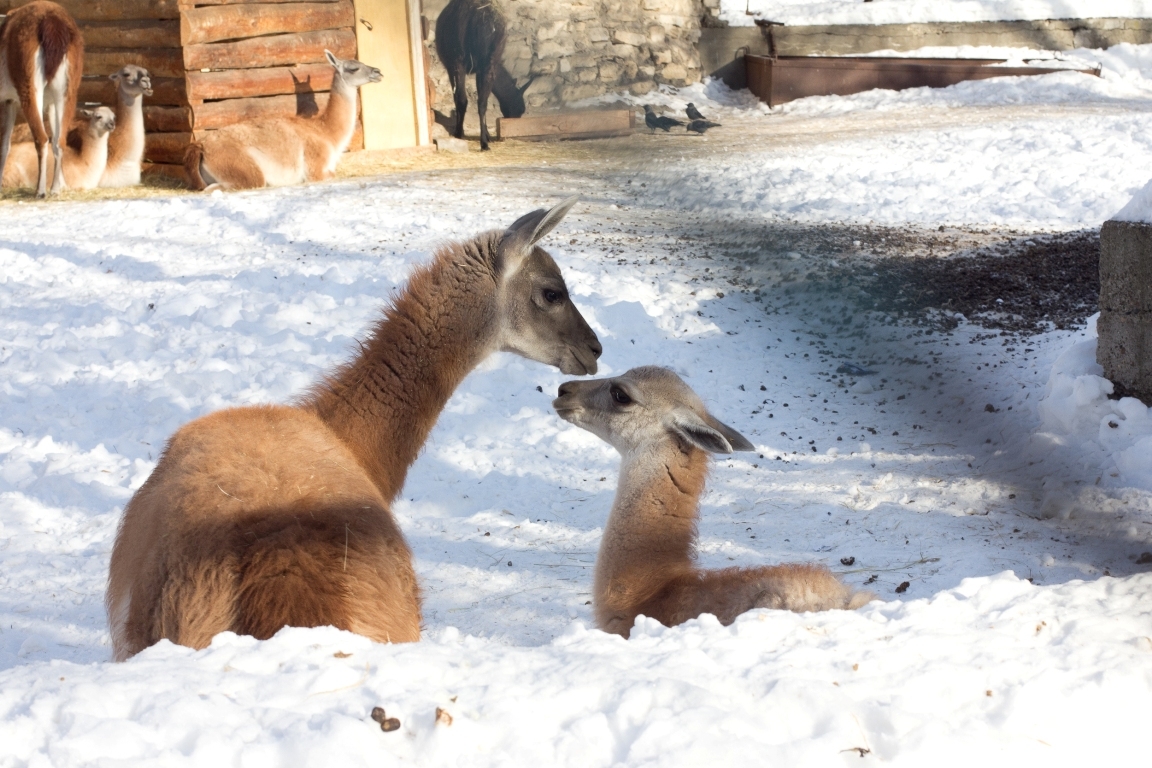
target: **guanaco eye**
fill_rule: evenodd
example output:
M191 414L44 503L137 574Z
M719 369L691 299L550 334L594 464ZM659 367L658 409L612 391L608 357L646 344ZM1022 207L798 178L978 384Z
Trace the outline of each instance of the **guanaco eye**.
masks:
M543 292L543 296L545 300L549 303L555 303L559 301L561 297L559 292L551 289L545 289Z
M611 396L615 402L622 405L626 405L632 402L632 399L621 389L617 387L613 387L610 391Z

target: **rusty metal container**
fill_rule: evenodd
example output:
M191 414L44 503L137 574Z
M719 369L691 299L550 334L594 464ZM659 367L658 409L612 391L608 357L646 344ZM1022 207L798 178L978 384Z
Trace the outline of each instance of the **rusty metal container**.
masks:
M1035 67L1014 67L990 66L1003 63L1003 59L960 59L873 57L768 56L744 55L748 88L770 107L804 97L824 95L848 95L874 89L900 90L917 87L945 87L967 80L978 80L996 77L1050 74L1054 72L1076 71L1099 75L1099 70L1072 70Z

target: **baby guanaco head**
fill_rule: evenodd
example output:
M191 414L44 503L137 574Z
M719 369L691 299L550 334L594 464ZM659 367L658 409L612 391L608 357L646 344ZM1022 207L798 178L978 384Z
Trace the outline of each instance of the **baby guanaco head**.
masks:
M711 415L695 392L670 370L654 366L645 366L632 369L619 376L602 379L567 382L561 385L552 406L560 417L600 437L625 455L674 442L685 450L691 446L713 453L756 450L747 439Z

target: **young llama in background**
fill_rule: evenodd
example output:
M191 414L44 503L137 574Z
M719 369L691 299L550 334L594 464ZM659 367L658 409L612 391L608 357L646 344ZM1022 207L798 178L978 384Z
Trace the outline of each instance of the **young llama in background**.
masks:
M36 196L47 197L49 172L48 145L55 161L50 192L55 194L65 187L64 165L61 161L63 136L71 125L83 71L83 40L76 23L62 7L53 2L37 1L20 7L10 13L0 27L0 176L7 164L18 108L22 109L30 129L37 158Z
M595 565L593 610L599 628L627 637L638 614L649 616L671 627L708 612L726 626L739 615L754 608L774 608L800 612L858 608L874 598L869 592L853 592L823 566L802 564L703 570L693 562L699 499L704 487L711 454L756 450L743 436L710 415L697 395L675 373L660 367L639 367L611 379L566 382L552 405L562 418L594 434L614 446L623 455L617 491Z
M347 148L354 132L357 113L357 89L364 84L381 81L382 77L380 70L355 60L340 60L329 51L325 51L326 58L335 70L328 102L323 113L315 118L293 117L259 119L235 124L206 134L199 140L190 144L184 158L185 170L192 188L198 190L229 189L246 189L288 185L331 178L342 154Z
M440 248L429 265L418 268L361 346L359 354L294 406L269 405L226 409L188 423L171 438L153 473L127 504L112 552L106 601L115 660L123 660L162 639L195 648L204 648L217 633L227 630L266 639L283 627L332 625L381 642L416 641L420 634L420 596L410 551L389 509L446 402L467 374L496 350L510 351L578 376L596 372L601 345L571 301L557 265L536 243L556 226L574 202L574 197L549 211L536 210L508 227Z
M97 187L105 171L108 159L109 141L116 127L116 120L113 111L107 107L99 107L94 110L81 109L77 113L81 121L80 150L66 144L61 151L61 161L65 183L68 189L85 190ZM0 188L33 188L37 182L39 165L35 148L31 142L12 145L5 170L0 177ZM48 171L53 174L57 164L53 158L49 157Z
M117 98L115 112L117 129L109 138L107 166L99 183L99 187L121 187L139 185L145 148L145 134L142 99L152 95L151 80L148 70L130 63L108 77L117 83Z

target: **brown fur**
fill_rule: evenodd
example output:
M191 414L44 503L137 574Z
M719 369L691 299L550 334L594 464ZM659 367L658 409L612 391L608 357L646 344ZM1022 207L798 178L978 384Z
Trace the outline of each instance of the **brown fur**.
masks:
M650 367L634 369L614 379L564 383L553 405L562 417L612 443L624 456L616 497L596 561L593 606L599 628L627 637L638 615L647 615L670 627L707 613L715 614L722 624L731 624L738 615L754 608L811 611L857 608L875 597L867 592L853 592L823 566L802 564L704 570L695 565L696 523L710 461L708 451L754 450L743 437L708 414L697 396L674 374L664 369ZM623 389L630 402L616 402L613 390Z
M420 635L420 596L409 549L388 508L449 397L466 374L495 349L510 349L573 373L594 372L600 344L569 301L535 319L536 346L513 331L522 278L567 292L555 264L531 237L542 237L568 209L560 206L523 217L506 232L491 232L441 249L429 265L416 270L355 357L296 405L228 409L191 422L174 434L154 471L126 508L113 549L106 598L115 659L123 660L163 638L195 648L205 647L214 635L225 630L266 638L285 626L334 625L382 642L415 641Z
M205 133L185 151L184 165L191 188L251 189L321 180L333 177L339 157L347 148L353 133L357 109L357 89L361 84L380 81L380 71L354 60L342 61L327 53L335 71L328 103L323 113L315 118L293 117L252 120Z
M0 66L4 66L29 126L37 154L39 169L36 195L43 197L48 193L46 145L50 144L53 156L59 165L63 135L71 125L83 71L83 40L78 27L67 11L55 3L37 0L11 12L0 29ZM35 63L38 50L41 58L41 72L46 84L55 79L66 58L65 90L59 101L44 99L49 89L37 89L35 81ZM9 107L0 117L0 174L4 171L15 114ZM58 192L66 183L61 169L53 174L51 192ZM49 107L53 107L54 119L45 128L44 119Z

